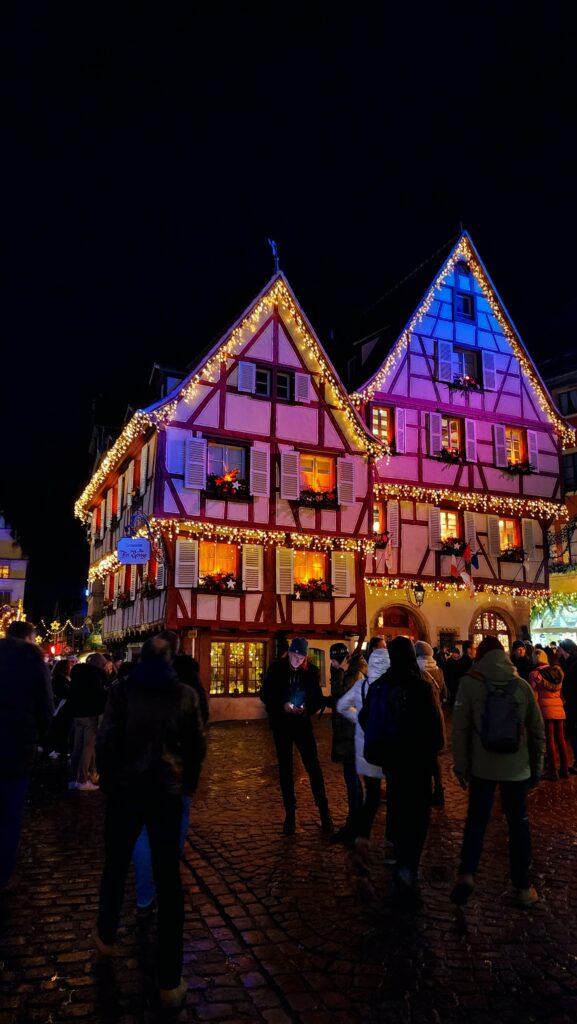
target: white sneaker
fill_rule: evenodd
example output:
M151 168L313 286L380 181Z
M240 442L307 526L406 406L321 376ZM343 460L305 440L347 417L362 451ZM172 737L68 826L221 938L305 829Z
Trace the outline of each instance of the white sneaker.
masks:
M71 781L68 783L68 787L67 787L69 791L76 790L78 787L78 783L75 781Z
M76 788L81 791L99 791L99 786L94 784L89 779L85 782L81 783L77 783Z

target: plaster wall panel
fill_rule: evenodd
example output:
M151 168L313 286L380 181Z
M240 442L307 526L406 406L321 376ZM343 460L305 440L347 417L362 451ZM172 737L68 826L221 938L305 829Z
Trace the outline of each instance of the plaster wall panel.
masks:
M252 360L258 360L268 362L272 362L273 358L273 334L274 328L272 322L270 322L254 344L247 348L246 353L246 358Z
M476 330L474 325L458 322L455 323L455 341L457 344L462 343L470 345L474 345L476 342Z
M379 473L382 480L416 481L418 477L418 459L416 455L414 457L410 456L396 456L391 459L388 466L381 464L379 468Z
M329 624L331 620L331 602L319 602L312 602L313 618L315 624Z
M277 426L276 430L278 438L288 440L292 442L305 442L309 445L318 445L318 417L317 410L303 405L294 406L278 404L276 408Z
M192 516L197 516L200 512L200 492L197 490L184 489L184 481L180 479L174 479L173 483L187 515Z
M206 620L213 623L217 622L217 615L218 597L215 595L207 595L198 593L197 598L197 617L202 620Z
M433 333L435 337L447 340L453 340L453 334L454 334L452 321L448 320L438 320L434 328Z
M303 366L302 362L292 343L287 337L282 328L279 328L279 364L302 370Z
M170 489L169 484L165 482L164 487L163 509L165 513L173 513L177 514L179 511L178 506Z
M478 330L477 333L478 346L482 349L492 351L496 351L497 347L493 334L488 331Z
M431 459L425 459L422 464L423 480L424 484L431 484L435 486L446 488L452 488L454 485L460 470L459 466Z
M223 519L225 516L225 501L207 498L205 508L206 518L214 518Z
M257 613L261 598L261 595L256 593L247 593L245 596L245 612L247 620L252 622L256 621Z
M335 511L323 510L321 513L321 530L332 533L336 532L336 520L337 516Z
M240 598L223 596L220 600L221 601L220 614L222 621L233 622L240 622Z
M198 414L194 420L195 427L218 427L219 419L219 409L220 395L216 392L204 408Z
M307 530L315 530L316 515L315 510L302 507L299 510L299 519L301 528Z
M340 451L344 450L344 444L342 439L335 427L330 416L325 411L324 416L324 443L327 447L336 449Z
M276 514L275 519L277 527L286 527L291 530L296 528L296 522L288 501L281 498L277 493L276 502Z
M249 516L249 507L248 503L234 502L227 502L227 508L226 519L235 522L248 522Z
M291 604L291 614L293 623L300 625L309 625L311 621L311 606L313 602L307 601L293 601Z
M270 435L271 413L271 403L267 401L248 398L243 394L235 394L227 393L225 419L225 427L229 430L238 431L242 433L248 432L266 436Z
M269 499L264 497L253 497L253 517L255 523L268 523L269 519Z
M187 589L179 589L178 593L181 600L185 608L188 618L192 617L191 616L192 598L191 591Z

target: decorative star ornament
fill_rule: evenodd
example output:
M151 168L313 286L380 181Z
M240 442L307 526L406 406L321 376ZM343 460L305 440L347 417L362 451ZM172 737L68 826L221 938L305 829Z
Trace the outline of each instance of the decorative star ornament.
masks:
M232 578L227 581L227 588L232 590L235 589L235 582Z
M295 597L296 600L300 600L301 596L300 592L296 592Z

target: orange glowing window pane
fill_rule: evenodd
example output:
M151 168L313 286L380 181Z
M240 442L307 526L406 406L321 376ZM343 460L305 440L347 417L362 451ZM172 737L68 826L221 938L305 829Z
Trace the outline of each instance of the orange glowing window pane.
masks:
M218 573L222 573L226 574L231 573L235 576L237 565L237 547L231 544L208 541L201 541L199 547L199 575L214 575Z
M442 444L444 448L455 450L460 450L461 444L460 420L452 417L442 417Z
M449 537L454 538L460 537L459 522L458 512L441 510L440 515L441 538L443 541Z
M301 488L325 492L334 489L335 485L335 468L334 459L327 457L312 456L301 453L300 460L300 466Z
M523 433L520 429L512 428L506 428L505 432L506 436L507 460L513 464L523 461L524 455Z
M390 441L390 410L385 407L373 407L372 412L372 431L375 436L381 440Z
M519 546L519 529L517 521L513 519L499 519L499 527L500 545L502 551L513 547Z
M327 557L325 553L313 551L296 551L294 562L294 583L303 584L313 579L326 581L326 577Z

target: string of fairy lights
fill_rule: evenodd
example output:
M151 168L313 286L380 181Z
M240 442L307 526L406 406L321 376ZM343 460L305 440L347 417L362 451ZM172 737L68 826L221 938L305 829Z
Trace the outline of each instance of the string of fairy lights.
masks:
M534 601L537 597L547 600L551 592L548 588L540 587L530 587L504 583L483 583L475 581L475 593L486 593L498 596L504 595L516 598L530 598ZM388 593L406 589L412 587L416 580L412 578L405 577L365 576L364 581L371 596L381 597ZM464 594L470 595L469 585L464 583L459 583L440 580L428 581L419 578L418 582L422 585L425 590L432 593L447 593L455 595Z
M547 395L523 347L494 294L493 289L483 269L476 258L467 237L463 236L419 307L381 367L362 389L351 395L351 402L358 408L372 398L381 388L401 360L413 334L428 313L437 291L453 273L456 265L459 261L465 260L473 273L489 305L492 314L510 345L523 371L530 381L540 407L542 411L553 426L567 448L575 445L576 431L559 416Z
M399 484L384 482L375 482L374 487L375 498L412 500L437 506L443 503L452 503L460 510L518 516L525 514L535 519L562 519L568 514L566 506L562 503L540 498L521 498L467 490L460 491L423 485Z

